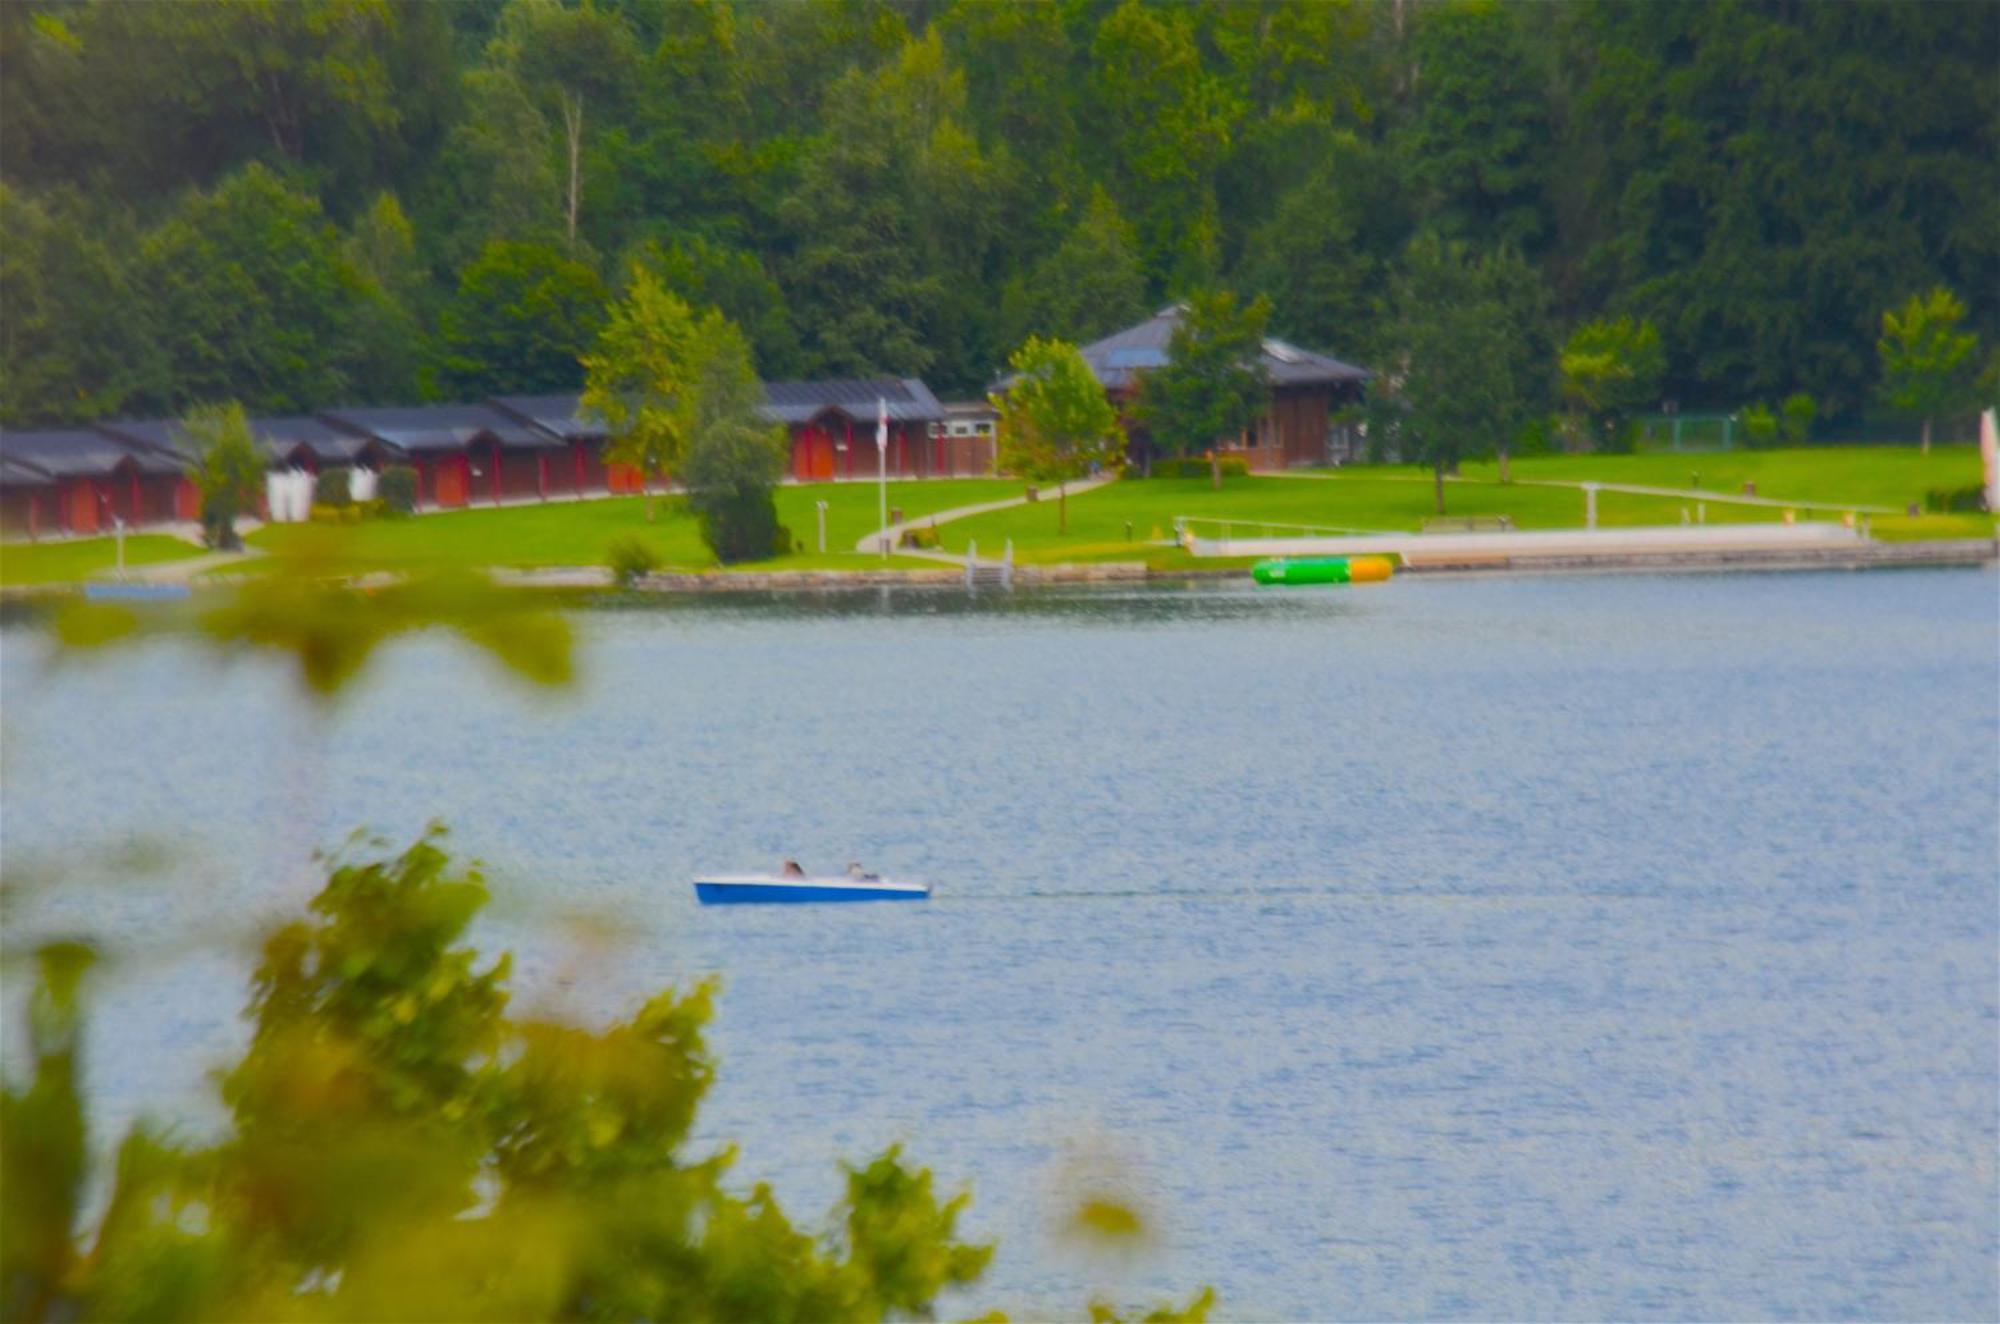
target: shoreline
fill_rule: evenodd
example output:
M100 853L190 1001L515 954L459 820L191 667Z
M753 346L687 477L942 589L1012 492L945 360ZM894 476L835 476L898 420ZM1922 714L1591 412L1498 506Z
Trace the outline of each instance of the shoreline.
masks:
M1576 552L1525 555L1496 552L1435 555L1397 567L1400 576L1849 570L1983 565L2000 561L2000 538L1852 544L1844 547ZM970 586L964 569L774 571L656 572L617 592L693 596L722 593L812 593L891 588L1006 590L984 573ZM1249 580L1248 567L1154 569L1138 561L1013 566L1011 586L1029 587ZM498 581L517 587L547 591L615 591L609 571L601 567L552 567L495 574ZM96 580L0 587L0 603L21 604L81 594L88 585L117 582ZM193 584L193 590L226 586L227 580Z

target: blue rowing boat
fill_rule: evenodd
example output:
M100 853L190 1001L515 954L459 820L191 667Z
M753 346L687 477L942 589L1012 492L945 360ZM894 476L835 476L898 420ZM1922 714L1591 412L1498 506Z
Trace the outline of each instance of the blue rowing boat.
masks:
M705 905L749 904L785 904L924 900L930 898L930 885L879 878L857 878L846 876L789 878L773 875L720 875L693 880L698 900Z

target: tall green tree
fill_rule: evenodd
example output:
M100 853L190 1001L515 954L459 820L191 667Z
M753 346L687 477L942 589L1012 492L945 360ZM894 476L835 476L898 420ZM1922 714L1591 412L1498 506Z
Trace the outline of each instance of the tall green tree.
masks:
M789 451L784 428L759 416L763 393L744 334L718 310L710 309L695 320L689 343L690 372L695 390L694 422L686 455L678 471L706 543L723 564L789 553L771 493L783 474Z
M1894 409L1922 420L1922 452L1929 454L1935 415L1963 402L1978 341L1976 333L1958 329L1966 314L1965 305L1948 289L1940 286L1882 314L1878 353L1881 359L1883 396Z
M572 390L582 381L581 355L588 349L605 316L607 293L593 269L549 246L495 240L461 273L457 294L440 314L439 337L443 361L438 377L443 391L465 395Z
M1405 148L1422 215L1443 234L1489 247L1508 244L1532 253L1550 229L1543 196L1552 145L1552 126L1535 59L1523 29L1524 8L1488 0L1449 0L1416 11L1413 53L1422 76Z
M712 241L698 234L677 237L671 244L652 240L636 246L627 254L626 270L638 263L654 274L664 286L693 307L715 307L741 328L751 344L759 370L765 378L784 379L797 376L801 370L799 337L781 290L752 251Z
M243 406L233 402L223 405L198 407L184 418L181 426L194 450L193 476L201 501L201 522L207 543L218 550L238 550L242 546L235 524L240 513L254 509L265 484L266 464L258 450Z
M632 271L624 297L614 303L593 347L581 359L586 374L581 407L597 414L608 426L605 460L668 480L682 459L698 423L700 384L696 376L696 316L685 302L664 288L653 274L640 266ZM657 509L649 502L649 520Z
M197 400L235 398L257 413L287 413L326 407L348 393L357 355L354 312L367 295L362 280L346 258L337 232L311 195L290 186L273 171L254 163L207 193L192 193L139 245L135 281L145 292L149 320L169 332L161 336L165 378L159 398L144 403L170 410Z
M344 255L362 286L355 311L353 389L358 400L369 403L403 403L419 397L423 364L433 356L422 313L429 285L417 254L414 230L394 193L383 192L356 219L344 240Z
M796 186L781 210L796 245L785 283L810 370L830 375L933 373L948 388L982 382L991 367L990 301L979 298L978 274L983 271L994 223L985 198L993 172L966 124L964 77L951 65L938 35L906 43L878 75L852 70L836 84L829 103L826 129L807 149Z
M1272 330L1311 348L1357 358L1371 348L1386 308L1385 283L1388 265L1374 249L1364 231L1365 194L1346 186L1330 168L1316 171L1282 197L1271 220L1250 235L1237 276L1244 287L1270 299Z
M582 170L586 116L593 106L601 111L615 107L628 95L640 56L631 28L615 9L588 2L568 6L557 0L512 0L500 18L489 54L493 62L508 67L531 93L552 102L562 130L565 187L563 195L566 240L574 252L583 188Z
M1214 462L1211 476L1220 485L1219 460L1212 449L1221 441L1238 437L1269 407L1269 381L1261 350L1270 305L1262 296L1243 305L1227 290L1192 294L1171 334L1166 365L1145 372L1135 402L1136 419L1148 429L1154 443L1170 455L1189 455L1208 449Z
M1032 336L1087 342L1141 318L1146 311L1145 284L1134 233L1106 191L1098 188L1081 218L1053 252L1047 253L1026 272L1010 278L1001 290L1000 329L1006 343L1020 344Z
M1534 328L1541 316L1539 278L1509 251L1476 256L1465 246L1428 234L1412 242L1397 289L1396 361L1392 370L1402 407L1400 425L1404 456L1433 468L1436 511L1445 513L1445 478L1465 456L1492 449L1499 454L1504 482L1509 445L1524 424L1547 409L1549 367L1553 356Z
M13 427L88 421L130 412L139 401L149 405L166 395L164 356L142 288L136 285L131 258L139 240L130 221L116 213L93 212L79 193L68 188L34 199L0 183L0 423Z
M1125 439L1116 411L1079 350L1068 342L1031 337L1009 358L1013 376L1003 392L991 398L999 413L999 467L1027 479L1058 484L1058 531L1066 533L1066 484L1097 468L1115 469L1123 462Z
M1094 121L1108 134L1121 197L1135 219L1149 276L1156 289L1179 292L1198 288L1215 278L1222 251L1216 177L1228 154L1243 107L1222 76L1205 66L1191 9L1151 7L1127 0L1098 25L1091 52Z

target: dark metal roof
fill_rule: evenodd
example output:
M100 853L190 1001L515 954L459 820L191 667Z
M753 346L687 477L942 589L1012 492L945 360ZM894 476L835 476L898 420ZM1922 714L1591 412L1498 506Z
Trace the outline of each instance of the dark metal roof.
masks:
M1174 304L1142 322L1082 347L1080 352L1107 391L1129 388L1143 371L1166 365L1172 335L1185 311L1185 304ZM1268 336L1262 343L1261 359L1273 386L1366 381L1374 375L1367 370Z
M248 419L254 443L268 461L288 462L301 447L308 449L321 461L350 462L375 440L369 436L336 428L313 416ZM179 420L150 421L103 424L102 429L122 439L134 441L161 450L168 450L192 460L198 450Z
M54 481L53 475L47 470L28 461L0 454L0 480L12 485L46 484Z
M0 432L0 456L23 463L52 476L102 476L126 461L133 463L141 473L179 473L186 467L183 458L140 441L123 439L103 429L66 431Z
M493 397L490 404L517 419L539 428L564 441L578 441L600 439L607 435L606 425L595 413L582 410L578 393Z
M944 408L921 379L880 378L774 382L765 384L765 401L760 410L767 419L788 424L807 422L826 413L839 414L859 422L873 424L878 416L878 402L885 404L889 420L897 422L929 422L944 419Z
M353 409L322 412L318 417L336 427L365 434L408 451L456 449L481 440L496 440L507 446L545 447L557 444L552 436L504 411L484 405L438 405L414 407Z

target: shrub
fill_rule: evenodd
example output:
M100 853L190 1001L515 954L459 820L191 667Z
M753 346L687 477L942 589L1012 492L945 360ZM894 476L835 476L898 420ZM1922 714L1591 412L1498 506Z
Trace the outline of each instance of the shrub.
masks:
M659 555L651 543L638 535L625 535L611 541L605 548L606 562L620 587L629 587L642 577L658 569L661 563Z
M777 520L775 505L767 488L739 488L719 490L711 489L691 494L691 504L695 504L703 538L720 562L726 564L785 555L790 551L790 534Z
M1961 487L1929 489L1925 495L1925 509L1935 513L1951 513L1980 512L1986 510L1982 485L1974 484Z
M1803 445L1808 442L1811 429L1816 417L1817 407L1814 398L1807 392L1795 392L1784 400L1780 406L1780 432L1788 445Z
M1152 466L1151 478L1209 478L1211 474L1211 461L1205 457L1194 456L1190 457L1171 457L1155 460ZM1247 462L1239 458L1225 457L1220 462L1220 475L1225 478L1248 476Z
M384 516L408 515L414 511L418 486L416 471L408 465L393 465L384 469L378 480L377 492Z
M1760 403L1746 408L1739 414L1747 442L1753 449L1771 446L1777 440L1779 424L1777 416L1768 408Z
M332 468L319 473L315 479L313 499L313 504L339 508L346 507L352 502L350 472L347 468Z

